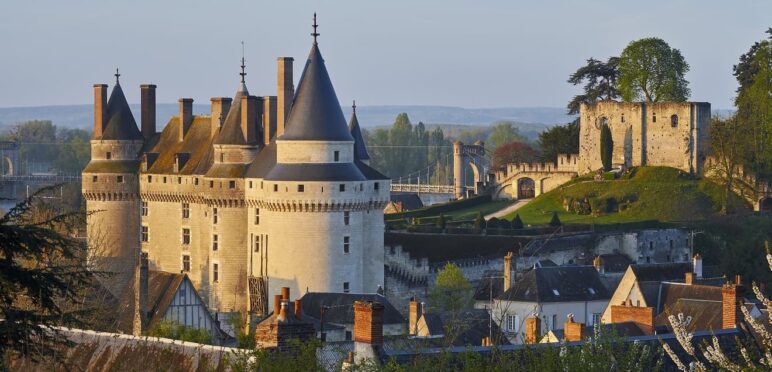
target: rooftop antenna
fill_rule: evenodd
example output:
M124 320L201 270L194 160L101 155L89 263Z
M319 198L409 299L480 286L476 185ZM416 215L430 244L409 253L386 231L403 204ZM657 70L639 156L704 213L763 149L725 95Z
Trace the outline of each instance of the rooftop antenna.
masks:
M313 39L314 44L317 44L317 37L321 34L317 32L318 25L317 22L317 16L315 11L313 19L313 24L312 26L314 30L312 34L311 32L311 36L313 36L314 41Z
M244 47L244 41L241 41L242 49L241 69L241 74L240 72L241 78L241 83L245 83L245 77L247 73L245 71L245 59L244 54L245 56Z
M120 69L116 68L116 73L114 75L116 78L116 85L119 85L119 79L120 75L119 70Z

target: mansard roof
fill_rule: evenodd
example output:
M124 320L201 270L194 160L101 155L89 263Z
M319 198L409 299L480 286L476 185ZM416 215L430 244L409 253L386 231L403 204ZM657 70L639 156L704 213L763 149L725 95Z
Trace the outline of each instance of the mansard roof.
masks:
M143 140L143 137L137 126L136 122L133 116L124 94L119 83L116 83L107 104L107 122L102 134L101 140Z
M366 148L366 145L363 137L361 131L356 113L355 107L352 113L351 118L349 124L349 130L355 142L354 145L354 158L357 160L369 160L370 158Z
M333 86L317 44L314 43L301 76L297 91L287 121L285 132L279 139L284 140L350 141L355 141L349 131Z
M223 123L219 134L213 144L238 145L246 145L246 140L241 128L241 104L242 98L249 95L246 85L242 81L236 94L233 99L231 106Z

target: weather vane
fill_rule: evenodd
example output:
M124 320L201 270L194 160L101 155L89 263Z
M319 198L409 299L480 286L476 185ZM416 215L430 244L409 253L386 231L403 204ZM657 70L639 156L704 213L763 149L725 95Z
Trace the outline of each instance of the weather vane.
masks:
M310 34L312 35L314 39L314 44L318 43L317 42L317 37L321 34L317 32L318 25L317 22L317 16L315 12L314 14L313 20L313 24L312 26L314 30L314 32Z
M116 84L119 84L119 79L120 75L119 70L120 69L116 68L116 73L114 75L116 78Z
M245 71L245 58L244 45L244 41L241 42L242 46L242 56L241 63L242 61L241 68L241 74L240 72L241 78L241 82L244 83L245 81L245 77L247 73Z
M357 101L353 100L352 104L352 108L354 115L356 112L356 102Z

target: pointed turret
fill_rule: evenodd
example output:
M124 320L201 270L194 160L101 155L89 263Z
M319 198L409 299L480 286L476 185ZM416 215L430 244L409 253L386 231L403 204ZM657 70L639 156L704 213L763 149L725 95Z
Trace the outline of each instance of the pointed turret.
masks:
M106 120L104 131L99 139L104 140L143 140L144 138L138 128L119 82L119 75L116 71L116 84L107 103Z
M369 163L370 158L368 153L366 147L361 131L356 113L356 106L355 101L352 106L352 113L351 118L349 122L349 130L355 142L354 145L354 158L365 163Z
M246 145L246 140L244 134L241 128L241 106L242 98L250 95L243 80L242 81L234 98L218 136L215 140L213 144L238 145Z

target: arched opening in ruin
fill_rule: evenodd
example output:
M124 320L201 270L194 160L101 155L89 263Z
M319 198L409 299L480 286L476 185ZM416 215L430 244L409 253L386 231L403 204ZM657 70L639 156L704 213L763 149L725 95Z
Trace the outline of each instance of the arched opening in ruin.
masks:
M1 162L2 167L0 167L0 175L5 176L12 176L14 173L14 169L12 160L8 157L4 157Z
M763 212L772 212L772 197L767 197L765 198L760 200L759 203L759 210Z
M520 178L517 182L518 186L517 199L529 199L535 197L535 182L533 179L526 177Z

